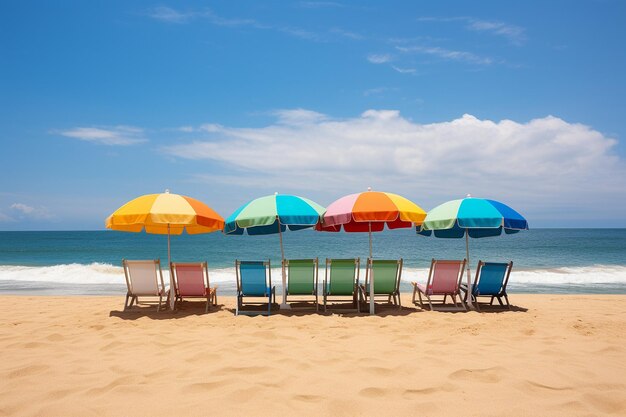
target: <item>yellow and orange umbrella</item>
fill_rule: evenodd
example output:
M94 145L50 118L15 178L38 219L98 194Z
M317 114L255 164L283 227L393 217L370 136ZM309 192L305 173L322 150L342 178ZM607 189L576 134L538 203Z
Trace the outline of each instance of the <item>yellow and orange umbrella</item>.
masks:
M190 234L210 233L224 228L224 219L212 209L203 203L193 198L171 193L167 189L165 193L145 195L132 200L122 206L107 218L105 224L108 229L131 232L140 232L145 229L146 233L157 234L168 234L168 268L171 261L170 246L170 235L181 235L185 230ZM175 287L170 282L170 291ZM170 297L173 305L174 297Z

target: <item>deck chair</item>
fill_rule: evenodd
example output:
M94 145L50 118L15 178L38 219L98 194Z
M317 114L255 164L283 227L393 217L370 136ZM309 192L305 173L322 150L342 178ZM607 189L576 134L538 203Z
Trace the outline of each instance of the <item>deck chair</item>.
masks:
M183 298L206 298L206 308L205 312L208 312L211 304L217 305L216 287L210 288L207 262L193 263L176 263L172 262L170 265L170 272L172 275L175 286L175 303L179 301L183 302Z
M428 279L426 285L414 282L412 282L413 288L412 302L416 305L416 294L418 295L420 307L424 309L422 294L427 298L430 309L433 310L433 296L444 296L440 304L445 305L447 296L450 296L455 306L457 306L457 295L461 305L465 310L467 309L460 294L460 285L466 263L466 259L460 260L440 260L432 259Z
M505 305L502 301L502 296L505 299L507 308L510 309L510 305L506 291L506 287L508 283L510 273L512 268L513 262L505 263L496 263L479 261L476 272L471 294L472 300L475 304L477 310L480 311L478 297L491 297L489 305L493 305L493 302L496 297L501 307ZM467 285L462 285L461 290L465 293L464 300L467 300Z
M325 276L323 286L323 294L324 312L327 312L327 301L345 301L348 296L355 307L352 311L360 312L359 304L357 299L358 295L359 268L360 262L360 258L342 259L332 259L326 258Z
M157 311L161 310L164 295L168 301L169 299L168 291L165 287L160 264L160 260L129 260L123 259L122 261L127 287L127 292L125 301L124 310L130 309L134 304L139 306L139 297L159 297ZM164 306L167 307L167 300ZM146 305L150 302L144 302Z
M270 315L271 311L272 302L275 302L275 288L271 284L271 268L270 261L242 261L236 260L237 296L237 304L236 315L242 314L255 315L257 314ZM262 305L267 304L267 312L260 310L244 310L244 303L250 305ZM245 298L264 298L268 301L246 301Z
M315 310L319 312L318 295L318 258L313 259L283 260L287 275L287 285L285 302L287 304L290 296L296 296L300 299L294 301L301 301L300 298L304 296L310 297L315 296Z
M388 303L392 303L393 298L393 304L401 308L400 294L399 289L403 263L403 259L395 260L374 260L368 257L366 269L365 284L359 286L359 294L361 301L367 303L370 293L370 281L373 271L374 277L374 300L377 297L386 297Z

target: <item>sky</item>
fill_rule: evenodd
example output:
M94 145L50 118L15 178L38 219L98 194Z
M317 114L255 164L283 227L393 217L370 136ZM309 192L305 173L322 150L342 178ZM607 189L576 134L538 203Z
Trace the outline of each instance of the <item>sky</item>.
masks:
M169 191L201 200L226 217L249 200L276 192L304 196L324 206L345 195L372 189L400 194L428 210L444 202L469 195L502 201L526 216L531 227L626 227L626 48L626 3L622 1L353 1L324 1L102 2L1 1L0 7L0 230L101 230L106 217L121 205L139 195Z

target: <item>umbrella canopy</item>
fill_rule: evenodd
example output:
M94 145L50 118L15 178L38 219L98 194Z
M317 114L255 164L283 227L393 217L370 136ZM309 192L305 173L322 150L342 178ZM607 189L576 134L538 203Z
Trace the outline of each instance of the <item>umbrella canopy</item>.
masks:
M427 213L415 203L399 195L391 193L374 191L369 190L365 192L344 196L329 205L323 217L322 223L317 228L318 230L331 231L339 231L342 227L347 232L375 232L382 231L386 225L390 229L411 227L415 224L421 224Z
M168 250L168 269L171 262L170 245L170 234L179 235L186 231L190 234L208 233L220 230L224 227L224 220L219 214L203 203L190 197L173 194L166 189L165 193L145 195L132 200L122 206L106 219L105 224L106 228L114 230L132 232L140 232L145 229L146 233L157 234L168 234L167 244ZM170 305L172 309L175 301L173 277L170 277Z
M399 195L392 193L373 191L369 187L367 192L348 195L337 200L329 205L322 219L321 223L316 226L316 230L337 232L342 229L347 232L369 232L369 256L372 257L372 232L378 232L384 230L385 224L389 229L406 228L421 224L426 216L426 212L415 203ZM370 315L375 313L374 297L370 296ZM370 295L374 290L374 279L373 274L370 280Z
M145 229L146 233L159 234L168 234L181 235L184 229L190 234L208 233L222 229L224 225L224 220L219 214L203 203L190 197L170 193L166 191L165 193L145 195L132 200L122 206L106 219L106 227L113 230L133 232L140 232Z
M282 232L288 230L299 230L312 227L319 223L321 216L325 210L322 206L308 199L302 197L275 193L275 194L258 198L247 203L240 207L227 218L224 227L224 233L231 235L242 235L245 231L250 235L256 235L279 234L282 264L282 275L283 295L281 308L288 308L286 301L286 274L284 266L285 257L282 236Z
M513 234L528 229L528 223L522 215L508 206L500 202L488 199L473 198L469 194L467 198L449 201L438 206L429 211L422 225L416 229L419 234L428 236L432 234L439 238L466 238L467 280L468 289L471 288L471 279L469 249L469 237L478 238L497 236L503 234ZM471 297L468 297L468 301L471 306Z
M299 196L276 194L255 199L241 206L226 219L223 231L227 234L241 235L245 232L251 235L262 235L283 232L288 228L292 230L298 230L315 226L326 209L322 206L308 199Z

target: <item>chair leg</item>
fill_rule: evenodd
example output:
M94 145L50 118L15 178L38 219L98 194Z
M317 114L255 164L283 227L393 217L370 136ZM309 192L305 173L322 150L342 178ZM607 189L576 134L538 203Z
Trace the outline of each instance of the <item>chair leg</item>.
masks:
M327 311L327 296L326 291L324 291L323 296L324 312L325 314Z
M421 291L418 290L417 293L419 300L420 308L424 309L424 305L422 297Z
M430 308L431 311L435 311L433 309L432 300L431 302L431 297L427 294L425 294L428 300L428 301Z
M397 297L398 303L397 301L398 309L401 310L402 308L401 299L400 292L399 294L398 292Z
M208 313L209 311L211 301L211 297L209 297L211 296L207 297L206 307L205 309L205 313Z
M129 308L128 303L130 296L127 292L125 299L124 307L124 311L125 311Z
M161 309L162 299L162 295L160 295L159 298L159 303L157 307L157 311L158 313Z
M446 302L446 301L448 294L444 294L444 298L443 299L442 304L445 304Z
M416 300L415 296L417 291L417 287L418 286L414 285L413 286L412 302L415 306L416 302Z
M511 306L509 302L508 297L506 293L504 293L503 296L505 299L507 308L510 310L511 308Z

